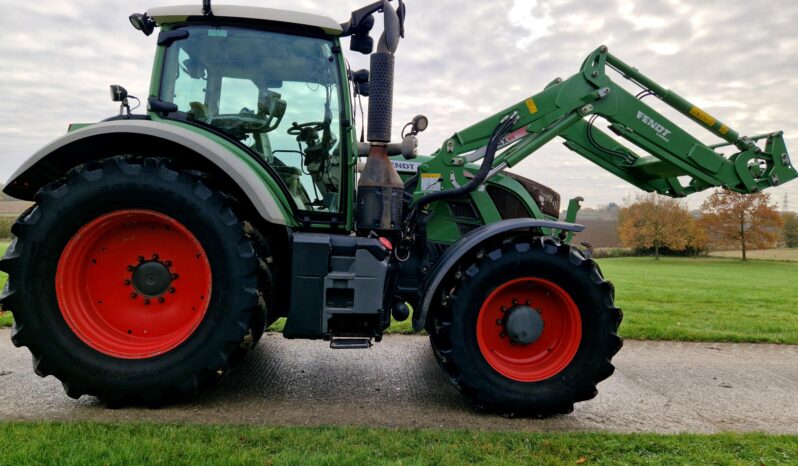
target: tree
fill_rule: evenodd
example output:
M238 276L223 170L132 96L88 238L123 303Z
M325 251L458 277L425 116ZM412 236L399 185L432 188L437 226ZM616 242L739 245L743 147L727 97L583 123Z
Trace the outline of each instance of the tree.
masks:
M783 231L785 246L789 248L794 248L798 247L798 214L791 212L787 212L782 215L784 224Z
M707 229L701 223L691 216L692 217L689 223L686 234L687 246L696 258L701 252L706 251L709 244L709 235Z
M618 216L618 234L622 245L626 247L654 249L656 259L659 259L660 248L665 247L674 250L683 250L688 244L689 232L693 218L687 210L679 201L655 194L637 195L636 201L630 205L621 209Z
M782 221L780 215L770 201L770 195L762 192L753 194L740 194L725 190L717 190L702 204L701 211L703 213L702 222L710 232L710 241L713 245L723 247L732 246L741 248L743 260L747 259L746 252L750 249L759 249L771 247L778 238Z

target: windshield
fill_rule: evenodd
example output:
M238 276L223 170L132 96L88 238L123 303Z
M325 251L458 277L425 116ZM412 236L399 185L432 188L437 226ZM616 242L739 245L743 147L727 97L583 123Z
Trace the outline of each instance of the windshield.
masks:
M342 172L340 139L340 87L337 61L332 51L333 43L328 40L234 27L190 26L181 29L189 30L188 38L176 41L168 47L164 65L160 99L177 105L180 114L190 121L204 125L209 125L248 146L261 155L275 170L283 180L299 209L326 212L338 212Z

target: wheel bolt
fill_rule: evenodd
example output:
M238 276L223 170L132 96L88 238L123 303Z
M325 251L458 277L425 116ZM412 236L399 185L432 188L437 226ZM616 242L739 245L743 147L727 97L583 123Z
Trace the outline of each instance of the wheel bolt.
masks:
M504 338L506 337L506 333L504 332L500 332L499 336L501 337L499 338Z
M159 303L163 303L165 302L165 298L161 297L159 297L158 300Z
M135 299L139 296L138 295L136 292L132 292L134 293L131 293L130 297L132 298L130 299Z
M176 290L174 287L170 287L168 291L170 291L168 292L174 294Z
M135 270L135 267L131 265L130 265L128 266L127 267L127 271L131 272Z
M500 311L502 312L506 312L506 307L502 306L501 308L500 306Z
M164 264L166 267L170 267L172 266L172 262L167 260L167 261L164 262Z
M158 261L157 260L159 259L159 255L155 253L153 254L152 255L152 260Z
M179 275L177 274L172 274L172 278L173 280L177 280L179 277Z
M125 282L123 282L125 286L130 286L131 284L131 280L127 279L125 280L123 281Z
M512 302L513 305L518 305L519 301L517 299L513 299Z
M525 303L528 307L531 303L531 300L527 299L525 302Z
M149 305L150 304L150 300L147 298L145 298L143 302L145 305Z
M138 262L142 263L143 261L144 263L145 259L143 256L139 256L138 258Z
M503 323L502 319L497 319L496 322L497 325L502 325Z

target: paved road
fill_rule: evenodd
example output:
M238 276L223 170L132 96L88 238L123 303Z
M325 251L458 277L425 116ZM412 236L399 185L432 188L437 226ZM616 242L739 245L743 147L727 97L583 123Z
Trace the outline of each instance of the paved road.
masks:
M628 342L616 358L616 374L600 385L598 398L578 405L573 414L544 420L509 419L473 411L442 376L423 337L391 336L370 350L330 350L324 342L285 341L280 335L267 335L254 354L218 386L182 404L156 410L142 408L107 410L93 398L68 399L55 378L41 379L32 373L28 351L11 346L8 330L0 330L0 420L21 419L235 423L277 425L343 425L543 431L547 430L641 432L689 432L756 431L798 434L798 346L649 342Z

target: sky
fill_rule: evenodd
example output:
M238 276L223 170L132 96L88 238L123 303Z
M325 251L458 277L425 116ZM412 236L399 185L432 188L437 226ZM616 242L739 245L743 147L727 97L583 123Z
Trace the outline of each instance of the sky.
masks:
M587 55L601 45L654 80L694 102L741 133L753 135L782 129L798 165L798 1L704 0L581 0L577 1L541 0L407 0L406 38L398 48L393 131L397 140L402 126L419 112L430 118L430 129L420 135L421 153L431 153L452 134L542 90L554 78L574 75ZM130 26L127 15L157 6L188 3L192 0L40 0L23 2L0 0L0 180L5 180L30 154L65 132L69 123L99 121L119 111L109 97L108 84L122 84L131 94L146 98L157 34L147 38ZM566 199L581 195L589 207L632 198L640 191L552 141L512 170L553 187ZM365 5L369 0L230 0L225 3L283 8L320 13L344 23L351 11ZM781 206L785 193L789 195L791 210L798 210L798 181L770 190L773 202ZM685 119L673 118L706 143L716 142L713 136ZM367 57L348 51L348 38L343 45L354 70L369 66ZM687 198L688 207L697 208L706 196L701 193Z

